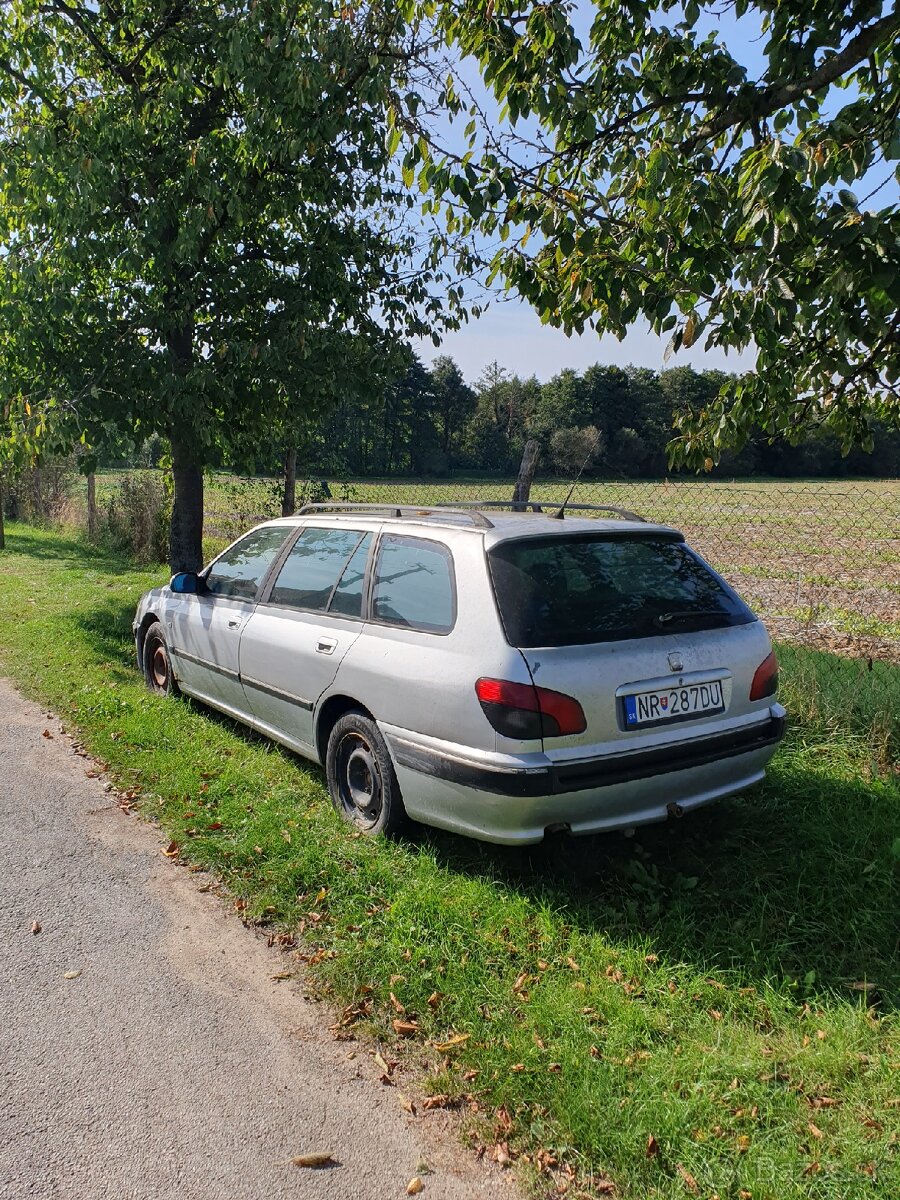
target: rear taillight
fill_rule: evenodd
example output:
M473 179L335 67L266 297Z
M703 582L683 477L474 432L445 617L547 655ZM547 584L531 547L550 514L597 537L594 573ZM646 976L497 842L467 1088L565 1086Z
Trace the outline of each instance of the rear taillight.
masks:
M496 731L507 737L524 740L581 733L586 729L586 720L582 707L574 698L553 690L491 678L480 678L476 683L476 693L487 718Z
M775 694L778 686L778 663L773 650L759 666L754 674L749 697L752 702Z

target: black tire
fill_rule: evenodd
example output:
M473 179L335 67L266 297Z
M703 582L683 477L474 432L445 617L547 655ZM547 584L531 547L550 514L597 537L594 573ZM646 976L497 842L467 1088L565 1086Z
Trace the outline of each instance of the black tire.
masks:
M156 694L176 696L180 693L174 675L162 624L158 621L154 621L145 632L142 653L142 670L147 687Z
M374 721L359 711L348 712L338 720L329 735L326 757L326 775L330 794L336 810L356 829L373 836L382 833L390 837L403 829L408 822L397 780L386 744Z

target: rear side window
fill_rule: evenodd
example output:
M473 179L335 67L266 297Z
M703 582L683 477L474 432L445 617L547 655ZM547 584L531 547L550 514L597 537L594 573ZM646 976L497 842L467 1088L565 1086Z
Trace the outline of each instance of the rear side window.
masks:
M513 540L499 544L489 552L490 569L496 598L508 640L515 646L532 647L580 645L749 623L755 619L742 600L681 541L665 538L589 536Z
M371 535L356 530L310 528L303 531L292 548L279 573L269 599L270 603L306 610L321 611L335 611L335 606L329 604L346 581L345 594L336 610L347 615L360 615L362 590L361 586ZM359 593L354 598L353 589L358 578ZM347 574L355 562L353 573Z
M455 621L455 591L451 555L447 548L436 542L400 536L387 536L382 539L375 576L372 609L374 619L391 624L440 633L449 632Z
M260 583L291 530L290 527L282 526L259 529L247 535L217 559L210 568L205 579L207 591L213 595L248 600L254 599Z

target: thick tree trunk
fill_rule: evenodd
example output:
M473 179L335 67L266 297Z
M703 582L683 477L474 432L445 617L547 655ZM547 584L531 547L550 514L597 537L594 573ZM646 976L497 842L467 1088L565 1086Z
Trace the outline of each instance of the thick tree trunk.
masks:
M297 452L296 447L292 446L285 451L283 467L283 477L284 481L282 505L282 516L286 517L292 515L296 509L296 474Z
M529 439L525 445L517 479L514 489L512 498L514 511L524 511L528 500L540 453L540 445L536 439Z
M203 471L194 458L173 436L171 441L174 488L174 501L170 529L169 552L169 564L173 574L184 571L197 572L203 566L202 544L203 522Z
M5 549L4 507L4 488L2 475L0 475L0 550Z
M91 542L95 541L97 536L97 514L96 491L96 475L92 472L87 475L87 515L88 537Z

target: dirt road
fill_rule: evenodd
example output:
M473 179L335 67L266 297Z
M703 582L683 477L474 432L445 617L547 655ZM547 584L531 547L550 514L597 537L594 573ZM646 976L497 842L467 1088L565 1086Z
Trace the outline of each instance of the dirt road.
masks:
M285 963L212 894L198 891L198 878L162 858L159 833L121 811L51 720L0 680L0 1198L14 1200L257 1200L330 1198L376 1200L402 1196L425 1160L423 1200L513 1196L512 1181L465 1152L440 1111L411 1117L401 1109L397 1087L384 1087L365 1047L331 1038L326 1008L304 998L295 983L272 981ZM293 1155L330 1151L339 1165L315 1171L290 1165Z

